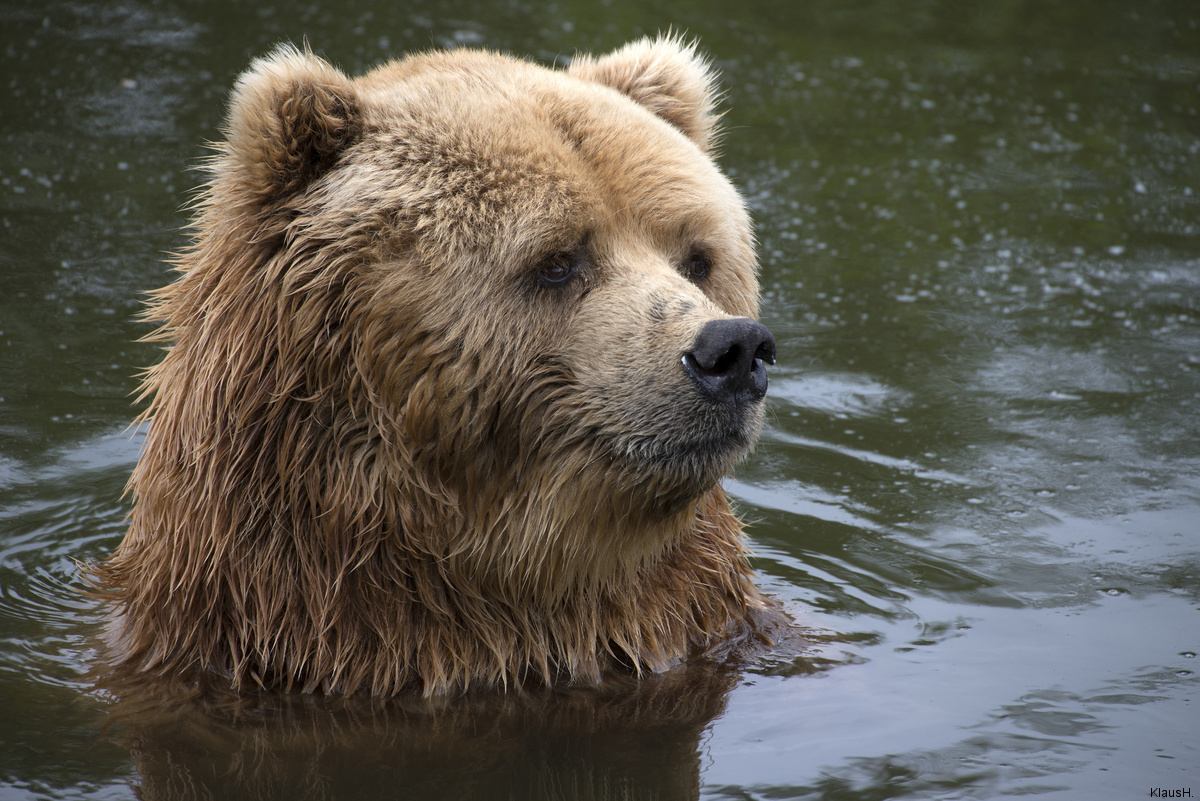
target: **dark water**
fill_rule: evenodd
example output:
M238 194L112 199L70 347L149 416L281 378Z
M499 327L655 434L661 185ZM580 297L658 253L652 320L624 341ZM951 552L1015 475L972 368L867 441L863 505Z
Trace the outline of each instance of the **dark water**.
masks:
M736 7L680 2L395 4L364 1L255 7L231 3L5 3L0 14L0 798L254 797L863 799L1033 797L1131 800L1155 790L1200 789L1200 252L1200 7L1192 2L741 2ZM303 40L351 72L406 50L467 44L510 50L547 62L580 50L603 50L673 25L699 37L723 71L728 100L722 162L751 201L759 229L767 321L780 341L781 363L771 374L771 418L760 447L729 484L749 519L763 583L808 631L805 642L728 674L710 666L609 692L451 704L436 712L314 698L270 698L202 717L187 706L116 709L109 695L87 691L95 607L78 593L77 562L106 555L123 535L122 489L139 445L128 431L137 371L157 359L136 317L141 293L170 279L160 256L181 243L192 166L217 132L226 90L248 61L281 40Z

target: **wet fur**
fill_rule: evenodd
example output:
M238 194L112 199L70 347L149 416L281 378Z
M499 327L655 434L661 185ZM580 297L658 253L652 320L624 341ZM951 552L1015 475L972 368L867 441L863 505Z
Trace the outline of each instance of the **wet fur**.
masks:
M199 670L228 677L235 689L256 686L392 694L412 687L430 695L469 687L598 680L607 668L662 671L693 653L744 641L762 630L772 615L752 583L740 527L718 482L754 440L762 409L722 412L698 403L677 358L706 319L756 314L757 293L750 227L741 201L708 157L714 130L712 73L690 46L667 38L638 42L605 57L580 59L563 73L492 53L457 51L395 61L353 81L308 52L285 47L253 65L234 90L227 127L198 204L192 246L176 259L179 280L155 293L148 315L167 350L142 385L149 433L129 487L134 500L128 535L113 556L90 573L115 610L108 637L112 662L143 672L178 675ZM537 283L537 266L558 252L575 253L584 265L571 287L550 291ZM714 276L700 287L679 274L677 264L697 241L715 255Z

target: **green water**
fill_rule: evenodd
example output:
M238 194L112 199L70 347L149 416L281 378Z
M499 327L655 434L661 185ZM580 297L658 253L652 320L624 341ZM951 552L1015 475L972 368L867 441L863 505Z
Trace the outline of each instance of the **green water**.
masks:
M994 2L602 3L354 2L265 6L225 3L51 3L0 6L0 798L621 798L794 799L971 798L1134 799L1158 789L1200 791L1200 415L1200 7L1192 2ZM455 705L434 712L315 698L264 698L245 711L120 710L86 681L98 618L79 590L76 563L108 554L123 534L122 488L138 452L130 394L156 352L137 317L141 294L170 280L161 255L178 246L204 140L217 138L226 91L249 60L282 40L303 41L351 72L411 49L466 45L505 49L548 63L579 50L601 51L672 26L698 37L722 71L727 98L722 163L750 201L758 227L764 291L763 318L776 334L781 360L771 373L769 422L759 447L728 484L749 520L763 586L790 609L806 636L732 674L702 669L635 688Z

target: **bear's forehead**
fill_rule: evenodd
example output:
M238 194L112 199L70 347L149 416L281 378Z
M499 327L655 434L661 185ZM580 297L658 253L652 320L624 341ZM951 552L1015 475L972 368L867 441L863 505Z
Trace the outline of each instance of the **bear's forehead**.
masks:
M465 215L474 209L494 220L509 215L526 216L532 204L552 216L560 209L566 217L592 214L620 225L650 215L670 228L685 224L703 227L711 216L741 204L731 186L695 144L667 122L615 90L519 60L477 51L454 51L391 63L359 79L381 153L369 154L403 169L431 197L460 208Z

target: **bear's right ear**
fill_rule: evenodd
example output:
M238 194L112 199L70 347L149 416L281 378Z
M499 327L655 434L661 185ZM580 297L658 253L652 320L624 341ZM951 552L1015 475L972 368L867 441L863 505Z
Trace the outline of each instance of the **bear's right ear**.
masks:
M254 203L270 204L294 195L333 164L344 149L358 137L361 129L357 96L349 78L309 51L285 44L269 55L255 61L237 82L232 95L226 129L226 142L220 149L236 163L236 178Z

